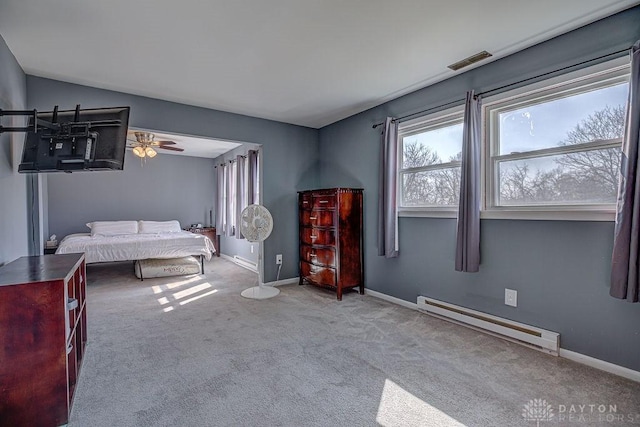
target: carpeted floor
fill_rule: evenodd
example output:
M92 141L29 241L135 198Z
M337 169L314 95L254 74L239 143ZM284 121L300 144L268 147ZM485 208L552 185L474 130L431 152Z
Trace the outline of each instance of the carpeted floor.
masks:
M206 275L136 280L130 262L88 266L88 304L89 338L69 426L475 426L629 425L640 424L640 384L559 358L550 356L368 296L348 292L340 303L331 292L311 286L283 285L279 297L260 301L243 299L239 292L257 283L255 275L224 259L216 258L206 264Z

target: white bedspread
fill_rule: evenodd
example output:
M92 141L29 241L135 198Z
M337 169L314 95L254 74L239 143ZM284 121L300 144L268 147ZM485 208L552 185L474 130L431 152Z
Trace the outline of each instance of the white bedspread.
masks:
M211 257L214 250L213 242L206 236L184 231L173 233L149 234L135 234L115 236L92 236L88 233L70 234L61 241L55 254L78 253L85 253L86 263L91 263L136 260L158 258L174 258L203 255L208 261Z

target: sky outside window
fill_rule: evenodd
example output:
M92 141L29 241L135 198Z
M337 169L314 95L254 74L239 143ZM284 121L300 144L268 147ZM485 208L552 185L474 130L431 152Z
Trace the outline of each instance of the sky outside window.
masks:
M567 134L591 115L607 106L611 107L624 106L628 95L628 83L622 83L616 85L542 103L514 110L499 113L500 155L556 147L567 138Z
M421 145L428 148L433 152L437 153L439 160L436 164L449 162L451 158L461 152L462 144L463 123L456 124L442 127L417 134L403 137L403 145L413 144ZM403 169L408 166L406 157L403 157ZM407 153L405 148L404 155L406 156Z

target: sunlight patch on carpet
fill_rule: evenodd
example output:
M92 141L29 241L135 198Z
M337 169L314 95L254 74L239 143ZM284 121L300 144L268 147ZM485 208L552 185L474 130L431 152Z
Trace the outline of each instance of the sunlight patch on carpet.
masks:
M201 284L193 286L189 288L173 293L173 297L177 300L181 299L199 292L212 287L211 283L206 282Z
M155 297L160 305L164 307L162 312L169 312L175 310L178 306L182 306L214 294L218 292L218 289L211 289L214 287L208 282L202 282L202 277L199 276L184 280L176 281L161 285L155 285L151 287ZM181 287L180 291L175 289Z
M179 305L184 305L194 301L213 294L219 291L216 289L215 289L211 291L194 297L186 300L182 301L179 302Z
M388 427L402 425L418 425L428 427L444 426L451 427L465 427L465 425L407 391L387 378L384 385L376 419L379 424L384 427Z

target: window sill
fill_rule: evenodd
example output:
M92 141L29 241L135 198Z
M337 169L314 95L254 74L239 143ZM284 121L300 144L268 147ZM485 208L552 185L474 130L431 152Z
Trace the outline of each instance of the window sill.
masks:
M574 221L586 221L611 222L615 221L615 210L606 209L600 210L532 210L510 209L495 209L489 210L481 211L481 219L529 220ZM418 209L403 209L398 212L399 217L451 218L456 219L458 214L457 210L440 210Z
M607 221L611 222L615 221L615 210L606 209L594 210L565 209L547 210L500 209L481 211L481 219L498 219L521 220L541 220L564 221Z

